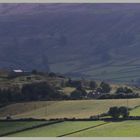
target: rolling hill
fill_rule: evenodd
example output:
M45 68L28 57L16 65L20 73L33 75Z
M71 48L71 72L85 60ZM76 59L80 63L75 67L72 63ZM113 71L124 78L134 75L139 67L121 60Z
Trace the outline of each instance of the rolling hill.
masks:
M140 54L140 25L140 4L0 4L0 64L1 68L20 68L25 70L38 69L42 71L53 71L76 77L83 77L95 79L119 82L127 82L132 83L140 81Z

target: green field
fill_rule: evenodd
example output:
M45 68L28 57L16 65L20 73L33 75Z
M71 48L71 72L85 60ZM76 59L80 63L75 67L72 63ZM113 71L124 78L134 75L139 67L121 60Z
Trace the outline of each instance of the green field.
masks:
M34 126L36 126L47 122L45 121L34 121L28 122L24 121L20 122L18 121L16 122L0 122L0 135L3 134L10 132L17 131L15 130L20 130Z
M16 136L25 137L23 136L32 137L55 137L63 135L69 133L79 130L84 129L89 127L93 127L101 124L104 124L104 122L100 121L78 121L80 122L76 121L78 122L64 122L60 123L47 126L38 128L36 129L31 130L18 133L14 134L15 135L11 135L9 136L18 137Z
M23 103L19 103L0 108L0 117L5 117L9 114L11 114L13 118L22 118L26 117L43 118L48 118L46 119L53 118L62 118L66 117L71 118L73 117L80 118L90 117L92 115L96 115L107 112L111 106L126 106L127 104L126 99L114 99L110 100L80 100L62 101L45 101L35 102ZM132 108L136 106L140 105L140 99L129 99L129 107Z
M68 136L81 137L140 137L140 121L126 121L122 122L112 122L102 126L96 128L96 129L94 128L81 132L70 135Z
M140 116L140 107L137 108L131 111L130 115L133 116Z
M112 122L94 121L79 121L75 122L64 122L47 126L33 129L31 130L26 131L13 134L14 135L8 135L11 137L56 137L60 136L71 137L139 137L140 135L140 121L130 121L116 122Z

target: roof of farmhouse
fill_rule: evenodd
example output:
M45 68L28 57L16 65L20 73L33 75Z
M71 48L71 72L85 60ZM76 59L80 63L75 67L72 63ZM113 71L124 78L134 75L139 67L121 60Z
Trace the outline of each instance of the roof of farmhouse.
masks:
M19 69L17 70L13 70L13 72L20 73L24 71Z

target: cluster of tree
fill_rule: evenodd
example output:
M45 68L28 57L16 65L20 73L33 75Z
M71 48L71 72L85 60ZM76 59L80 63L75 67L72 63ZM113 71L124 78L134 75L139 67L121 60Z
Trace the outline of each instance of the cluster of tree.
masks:
M96 82L94 81L90 81L89 86L91 90L95 90L98 86Z
M111 89L110 85L109 84L105 82L101 82L99 86L98 85L96 82L91 80L90 82L86 82L82 80L71 80L70 77L66 84L66 86L75 87L76 88L80 86L81 86L88 89L94 90L98 92L105 93L109 93Z
M101 94L97 97L95 98L102 99L118 99L133 98L139 98L140 97L138 93L134 93L132 89L127 87L121 87L117 88L115 93L113 94L108 93L106 94Z
M75 89L72 93L71 91L70 98L73 99L84 99L86 97L87 93L85 89L80 86L76 88L76 91Z
M10 102L15 102L13 101L21 100L21 95L18 88L11 88L9 89L0 89L0 103L2 104L6 104Z
M103 93L109 93L111 89L110 85L104 82L101 82L101 83L98 88L96 82L92 81L90 83L90 89L95 90L95 92L94 94L92 94L92 92L88 93L86 91L84 87L83 88L81 84L77 85L76 91L75 89L70 95L70 98L73 99L80 99L91 98L95 98L95 94L94 96L95 93L99 93L101 93L101 95L105 95Z
M21 89L17 87L15 88L4 89L0 89L0 102L2 103L17 102L22 101L26 101L43 100L52 100L67 99L67 96L62 93L61 93L48 84L49 83L43 82L39 82L41 83L35 83L27 84L23 85L23 87Z
M117 93L119 94L104 94L97 97L99 99L120 99L133 98L139 98L139 94L137 93L130 93L126 94L122 93Z
M112 117L114 119L118 119L120 117L127 118L129 115L129 109L128 108L123 106L119 107L114 106L116 107L111 107L108 112L108 115Z
M104 82L101 82L100 86L96 89L96 92L103 93L109 93L111 90L111 88L109 84Z
M130 88L126 87L119 87L118 89L117 87L116 93L127 93L125 94L129 93L132 93L134 91Z
M51 86L47 83L46 82L42 82L40 83L34 83L23 85L22 90L21 88L21 92L23 96L24 100L46 100L57 99L61 98L61 94Z

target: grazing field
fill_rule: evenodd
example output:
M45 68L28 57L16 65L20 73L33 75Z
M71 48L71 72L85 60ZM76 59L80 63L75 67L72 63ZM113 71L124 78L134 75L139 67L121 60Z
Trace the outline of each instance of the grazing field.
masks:
M91 115L95 115L103 113L108 111L108 109L112 106L126 106L127 104L127 103L126 99L115 99L109 100L111 99L107 100L80 100L62 101L46 101L23 103L19 103L7 106L7 107L0 108L0 117L5 117L9 114L11 114L13 118L31 117L38 118L48 118L46 119L53 118L62 118L66 117L71 118L73 117L80 118L90 117ZM128 100L129 104L129 107L133 108L134 107L140 105L140 99L130 99Z
M90 127L94 127L101 124L105 124L104 123L103 121L78 121L76 122L64 122L60 123L47 126L34 129L27 131L22 132L14 134L15 135L10 135L8 136L18 137L16 136L22 137L26 137L24 136L29 137L56 137L67 134L68 133L70 133L78 130L85 129Z
M70 135L68 136L81 137L140 137L140 121L126 121L122 122L112 122L102 126L96 128L92 128L88 130L81 132Z
M135 109L130 112L130 115L133 116L140 116L140 107L139 107Z
M140 135L140 121L130 121L116 122L112 122L94 121L79 121L75 122L64 122L47 126L34 129L22 132L16 133L12 135L8 135L11 137L139 137Z
M31 122L27 121L28 122L24 121L19 121L21 122L17 121L13 121L15 122L0 122L0 135L10 132L13 132L14 131L23 129L28 128L30 127L39 125L44 123L47 121L29 121Z

